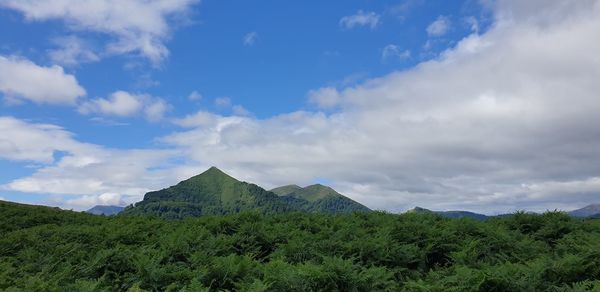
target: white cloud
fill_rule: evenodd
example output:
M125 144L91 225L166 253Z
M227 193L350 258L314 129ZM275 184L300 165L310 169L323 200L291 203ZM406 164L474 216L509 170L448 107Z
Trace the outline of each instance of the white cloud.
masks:
M121 194L113 193L104 193L98 196L94 195L86 195L66 200L65 205L69 206L78 207L83 209L87 209L91 206L102 205L107 206L105 205L114 206L122 206L128 204L122 198Z
M0 158L8 160L21 160L50 163L54 160L54 151L67 151L72 150L79 145L74 144L69 133L57 126L45 124L29 124L11 117L0 117L0 131L2 134L0 137Z
M506 9L523 9L518 0L497 2L495 23L485 33L469 35L437 59L422 63L414 68L369 80L359 85L341 88L327 87L309 92L309 100L323 107L338 107L335 114L296 112L263 120L247 117L227 117L205 114L186 118L186 126L191 128L165 137L164 141L181 149L193 161L220 166L243 179L269 187L289 183L310 184L316 177L329 179L342 192L372 207L393 210L406 209L417 205L438 209L467 209L491 213L523 209L542 211L546 209L570 209L598 201L600 164L600 131L596 125L600 124L600 104L598 100L600 69L600 39L593 37L600 34L600 1L565 2L561 1L538 1L539 9L527 6L527 16L520 10L514 14Z
M91 114L93 113L105 115L110 115L124 117L131 117L143 112L148 120L153 121L157 121L163 118L165 112L169 109L169 105L164 100L145 94L134 94L123 91L116 91L107 98L100 98L84 102L78 108L79 112L83 114Z
M75 36L71 36L67 37L61 37L54 40L55 44L61 48L49 50L49 56L53 62L64 65L76 65L82 63L95 62L100 60L100 57L91 49L89 44L83 40Z
M183 118L179 119L175 119L173 122L177 125L184 127L196 127L208 125L214 122L214 121L220 117L210 112L202 111L189 115Z
M163 43L170 37L169 19L187 12L197 0L159 0L155 1L137 0L122 1L112 0L81 1L76 0L0 0L0 6L16 10L22 12L27 20L34 21L63 20L70 29L74 32L90 31L104 33L114 38L107 46L107 52L119 54L126 53L138 53L149 59L155 64L167 57L169 52Z
M217 97L214 102L217 107L222 108L227 108L231 107L232 103L230 98L228 97Z
M188 100L193 101L198 101L202 99L204 97L199 92L194 90L188 96Z
M144 113L146 117L149 121L155 122L159 121L163 119L166 112L170 109L170 105L165 101L161 99L154 99L154 100L145 105Z
M339 22L340 26L346 29L351 29L358 26L367 26L373 29L379 24L380 20L380 16L373 12L366 12L362 10L358 10L356 14L342 17Z
M412 53L408 50L401 50L399 46L392 44L388 44L390 45L385 46L382 51L382 60L384 61L389 59L392 58L403 60L404 59L410 58L411 54Z
M258 33L254 31L246 34L242 39L244 46L253 46L256 42L258 39Z
M19 178L4 184L0 188L12 191L55 195L55 199L47 202L69 208L86 209L98 203L130 203L140 200L145 192L169 185L188 176L191 172L183 165L171 165L170 159L179 156L176 150L138 149L119 150L81 142L76 140L71 133L55 125L32 123L10 117L0 117L0 158L17 161L33 161L41 164L31 176ZM54 155L61 152L60 157Z
M341 103L341 97L339 93L336 88L332 87L326 87L310 91L308 94L308 98L309 102L317 105L318 107L326 109L335 107Z
M0 56L0 92L10 99L17 100L26 100L40 104L74 104L78 98L86 94L85 89L81 86L73 75L66 74L61 66L57 66L45 67L37 65L28 60L16 57L6 57Z
M129 201L140 197L144 190L161 188L200 171L207 165L215 165L243 180L255 182L267 188L290 183L307 184L318 178L327 179L341 192L371 207L397 211L418 205L434 209L464 209L492 213L523 209L538 211L548 209L571 209L597 201L600 190L600 127L600 105L598 99L600 72L600 38L600 1L531 1L537 8L516 0L499 0L495 6L495 23L483 33L468 36L434 60L422 63L411 69L396 72L355 85L336 88L327 87L313 91L329 98L314 98L315 103L337 107L335 114L299 111L264 119L202 112L173 121L185 128L160 139L171 150L114 150L77 142L61 128L9 119L0 122L4 139L0 147L2 158L37 160L51 164L36 171L34 175L9 182L5 187L11 190L76 195L122 194ZM186 160L185 166L169 165L174 157ZM64 151L68 154L54 162L52 151Z
M424 2L424 0L404 0L399 4L392 6L389 10L389 12L397 17L402 21L404 21L413 11L414 10L420 6L422 6Z
M451 22L449 18L445 16L438 16L438 18L428 26L426 30L429 36L436 37L442 36L446 34L449 30L451 27Z

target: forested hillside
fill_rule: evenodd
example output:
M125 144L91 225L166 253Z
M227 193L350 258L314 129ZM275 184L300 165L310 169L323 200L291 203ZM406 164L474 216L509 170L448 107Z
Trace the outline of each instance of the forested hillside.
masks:
M316 184L302 188L296 185L290 185L272 189L271 191L299 209L304 211L316 213L343 213L360 211L361 212L367 212L371 210L363 205L338 193L332 188L320 184Z
M142 216L98 216L55 209L0 202L0 290L27 291L206 291L233 290L256 291L598 291L600 275L600 220L574 219L563 213L520 214L481 221L469 219L449 219L433 214L410 213L398 215L377 212L346 214L322 214L294 213L267 215L255 212L224 216L207 216L182 220L171 220Z

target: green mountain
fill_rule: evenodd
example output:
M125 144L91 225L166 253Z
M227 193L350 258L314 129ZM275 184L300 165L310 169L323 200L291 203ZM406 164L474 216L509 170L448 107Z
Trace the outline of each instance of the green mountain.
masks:
M194 217L204 215L219 215L236 213L247 210L255 210L267 214L295 211L299 209L282 200L276 195L263 189L257 185L239 181L223 172L215 167L211 167L210 169L201 174L188 179L168 188L147 193L142 201L124 210L123 215L155 215L165 218L175 218Z
M423 208L420 207L416 207L406 212L409 213L431 213L439 215L443 217L456 219L465 218L469 218L477 220L484 220L488 219L488 216L481 214L476 213L467 211L433 211Z
M273 192L289 203L304 211L319 213L336 213L359 212L363 212L370 211L370 209L363 205L340 194L333 189L329 187L317 184L302 188L296 185L289 185L276 188L270 191Z
M268 191L254 184L239 181L223 172L215 167L212 167L206 171L168 188L147 193L142 201L126 208L121 214L128 215L153 215L165 218L175 219L208 215L220 215L238 213L243 211L252 210L265 214L270 214L297 211L302 211L314 213L345 213L357 211L370 211L368 208L340 194L328 187L321 185L314 185L303 188L295 185L285 186Z

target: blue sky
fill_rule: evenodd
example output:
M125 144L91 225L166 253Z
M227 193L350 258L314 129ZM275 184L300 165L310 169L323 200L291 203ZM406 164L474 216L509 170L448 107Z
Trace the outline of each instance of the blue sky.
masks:
M490 213L518 209L570 208L593 201L594 167L583 165L576 149L560 152L556 159L588 172L559 169L537 174L537 169L552 160L541 157L526 162L518 156L535 157L540 145L527 141L511 144L525 136L562 145L549 138L578 130L592 119L576 109L579 119L553 122L546 108L575 94L583 100L580 105L597 105L586 97L594 90L582 79L583 88L560 88L562 96L539 101L538 96L549 96L535 86L562 74L566 62L574 63L587 52L552 59L554 49L540 52L537 72L520 60L546 43L564 38L563 30L570 25L577 34L569 41L590 47L585 13L597 8L596 0L578 4L506 1L432 1L410 0L382 1L149 1L134 0L123 3L105 0L88 5L67 1L0 1L0 114L7 135L0 145L0 183L4 199L82 209L97 203L127 204L138 200L145 191L165 187L215 164L238 177L270 187L288 183L306 184L326 180L340 191L374 208L401 211L416 205L438 209L463 208ZM559 199L546 189L561 189L562 184L577 184L575 199ZM525 112L540 118L510 123L512 115L522 118ZM572 17L584 18L581 23L567 24ZM586 134L569 140L584 143ZM523 87L521 80L532 80L531 84ZM518 38L530 35L527 43ZM513 200L528 195L530 200Z

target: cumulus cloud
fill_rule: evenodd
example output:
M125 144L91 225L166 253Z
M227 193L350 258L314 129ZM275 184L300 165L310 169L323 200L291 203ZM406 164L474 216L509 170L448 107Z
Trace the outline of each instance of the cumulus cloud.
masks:
M436 37L442 36L446 34L449 30L451 26L451 22L449 18L445 16L438 16L438 18L429 25L426 29L427 32L429 36Z
M258 39L258 33L254 31L246 34L242 39L244 46L253 46L256 42Z
M358 10L356 14L342 17L339 22L340 26L346 29L351 29L355 27L361 26L365 26L369 27L373 30L379 24L380 20L380 16L374 12L366 12L362 10Z
M160 0L156 1L136 0L125 1L107 0L90 1L68 0L0 0L0 6L20 11L28 21L34 21L63 20L70 29L75 32L88 31L104 33L112 37L112 41L107 45L106 52L119 54L126 53L138 53L149 59L156 64L168 56L169 52L164 43L169 38L170 32L168 21L175 16L179 16L188 11L193 4L200 1L196 0Z
M5 97L15 101L20 101L25 100L40 104L74 104L79 97L83 96L87 93L84 88L80 86L74 75L66 74L61 66L53 66L49 67L39 66L28 60L16 57L8 57L0 56L0 91Z
M134 94L123 91L116 91L107 98L100 98L87 101L81 104L78 109L81 114L94 114L110 115L124 117L128 117L137 115L142 112L149 121L157 121L163 118L164 114L169 109L169 105L164 100L145 94Z
M387 60L391 58L403 60L404 59L410 58L411 54L412 53L408 50L403 50L399 47L398 46L393 44L388 44L390 45L385 46L382 51L382 59L383 61Z
M600 133L598 129L600 105L597 98L600 61L596 55L600 48L600 40L591 36L600 35L600 5L598 1L567 2L563 1L536 1L538 8L515 1L503 0L495 4L495 22L486 33L469 35L436 59L422 63L412 69L396 72L352 86L337 89L328 87L312 91L308 100L324 107L339 107L334 114L295 112L263 120L246 117L227 117L207 114L189 117L184 124L191 128L165 137L163 141L182 149L192 160L221 166L244 179L260 183L267 187L291 183L310 183L316 178L327 178L342 192L374 208L401 210L417 205L438 209L467 209L491 213L525 209L540 211L547 209L572 209L598 200L600 164Z

